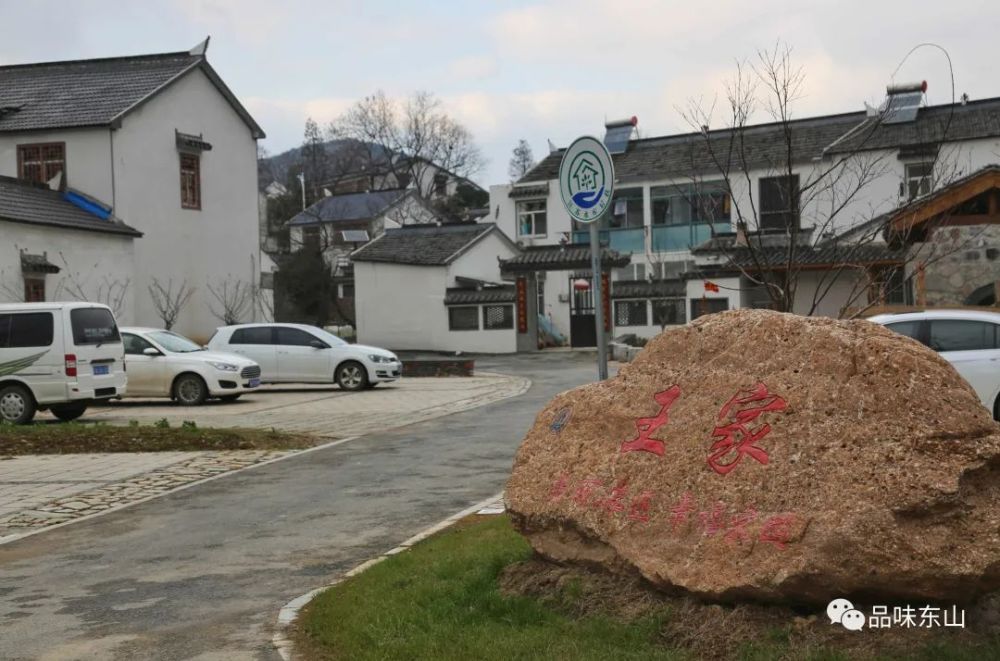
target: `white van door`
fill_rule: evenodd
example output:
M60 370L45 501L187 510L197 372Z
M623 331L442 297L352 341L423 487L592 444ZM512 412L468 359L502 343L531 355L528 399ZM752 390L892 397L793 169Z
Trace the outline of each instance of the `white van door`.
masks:
M0 313L0 376L14 376L28 386L39 404L64 401L66 397L66 379L63 371L62 336L55 330L61 326L61 314L59 310L46 311L23 311Z
M125 389L126 377L123 346L115 319L110 309L102 306L87 307L72 307L68 309L69 323L67 327L67 352L66 363L71 372L75 372L78 392L80 397L107 398L123 394ZM69 367L75 362L75 371Z

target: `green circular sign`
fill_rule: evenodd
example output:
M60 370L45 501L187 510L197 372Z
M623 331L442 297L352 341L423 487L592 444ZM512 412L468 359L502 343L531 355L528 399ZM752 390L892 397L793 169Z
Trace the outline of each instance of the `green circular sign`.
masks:
M597 221L606 211L611 204L614 185L614 171L612 159L603 143L589 135L579 138L572 143L563 156L559 170L559 182L561 197L567 211L572 218L582 223L591 223Z

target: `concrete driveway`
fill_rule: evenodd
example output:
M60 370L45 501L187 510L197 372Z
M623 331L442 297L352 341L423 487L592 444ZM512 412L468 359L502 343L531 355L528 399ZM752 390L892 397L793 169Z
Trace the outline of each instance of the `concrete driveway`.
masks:
M594 379L593 355L555 354L510 357L488 361L492 370L530 378L533 384L525 394L452 415L371 434L337 445L235 473L122 510L0 546L0 659L163 659L167 660L278 659L270 641L278 610L289 600L329 581L366 559L383 553L434 522L501 491L509 473L513 454L538 411L555 393Z
M234 402L209 401L198 407L178 406L166 399L127 399L90 409L82 420L122 425L134 419L145 425L165 418L174 426L188 419L203 427L247 427L309 433L328 438L343 438L399 426L482 405L524 392L529 382L521 377L488 373L480 373L473 377L409 378L360 392L347 392L334 385L266 385Z
M472 377L406 379L386 387L353 393L326 386L268 386L233 403L211 403L198 407L179 407L166 400L129 400L90 410L83 420L125 425L134 420L147 425L165 418L173 427L190 420L203 427L241 427L272 428L314 434L330 441L399 427L483 405L523 393L531 383L523 377L495 374ZM297 451L238 451L68 454L6 457L0 464L0 543L149 499L227 473L287 456Z

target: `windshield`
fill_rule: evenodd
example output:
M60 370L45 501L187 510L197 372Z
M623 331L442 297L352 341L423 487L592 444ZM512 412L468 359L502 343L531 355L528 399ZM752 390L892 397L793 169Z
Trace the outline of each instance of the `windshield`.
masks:
M148 334L148 337L154 341L167 351L175 353L186 353L200 351L205 349L194 342L183 336L169 331L156 331Z
M349 344L346 341L320 328L316 327L309 330L317 335L322 339L332 346L341 346Z

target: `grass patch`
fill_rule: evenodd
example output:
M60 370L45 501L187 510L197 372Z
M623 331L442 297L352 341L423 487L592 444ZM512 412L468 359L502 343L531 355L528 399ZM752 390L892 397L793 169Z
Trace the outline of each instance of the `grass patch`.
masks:
M165 419L150 425L140 425L134 420L127 426L117 426L98 423L46 423L18 426L0 423L0 456L83 453L181 451L231 450L286 450L313 447L322 441L316 437L273 430L199 428L193 421L185 421L178 427L172 427Z
M502 596L497 580L502 568L531 556L527 543L513 531L506 517L495 516L462 528L445 531L323 593L309 605L300 621L299 639L312 658L375 659L595 659L677 659L679 655L656 644L659 619L651 616L629 624L602 617L575 618L564 615L533 598Z
M506 516L472 518L376 565L317 596L299 616L294 634L298 652L308 659L436 659L445 660L494 659L598 660L617 659L800 659L831 660L865 658L890 659L967 659L1000 658L1000 644L994 637L953 630L901 630L894 637L887 631L849 632L814 615L806 616L778 606L730 606L711 605L654 591L638 579L557 566L535 559L527 543L512 529Z

